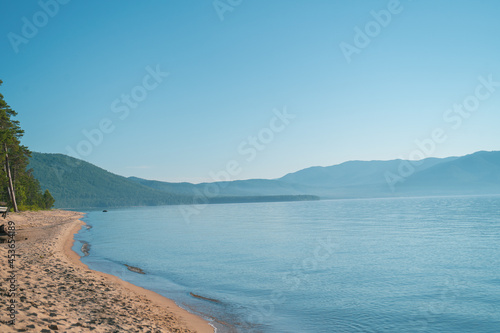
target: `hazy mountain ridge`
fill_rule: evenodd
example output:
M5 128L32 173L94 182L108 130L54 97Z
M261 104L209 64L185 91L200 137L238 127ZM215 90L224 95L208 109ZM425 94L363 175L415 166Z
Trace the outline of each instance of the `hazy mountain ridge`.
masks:
M324 187L329 186L341 187L342 186L373 185L386 183L385 172L399 173L398 168L403 160L390 160L388 161L349 161L336 165L325 167L314 167L308 168L292 173L286 175L278 180L289 183L304 184L304 185ZM416 166L416 172L420 172L439 164L455 160L458 157L449 157L444 159L434 158L423 159L420 165Z
M439 192L448 189L471 194L477 194L500 193L500 152L491 152L481 151L476 153L459 158L452 162L440 164L416 174L407 180L406 188L427 188Z
M151 181L138 181L140 179L128 178L114 174L87 162L61 154L33 153L28 168L33 168L35 177L39 180L42 187L49 189L56 201L55 207L60 208L120 207L127 206L176 205L180 204L207 203L275 202L286 201L318 200L318 197L286 193L275 195L256 194L243 191L235 192L239 195L223 193L216 197L207 196L203 197L203 192L194 190L198 187L204 190L202 186L186 183L166 183Z
M301 186L284 182L277 180L258 179L240 180L221 182L195 184L187 183L174 183L150 180L134 177L129 177L130 180L161 191L188 194L192 195L198 192L204 192L206 187L209 185L216 185L219 192L218 196L245 196L274 195L300 195L307 194Z
M288 174L278 179L257 179L198 184L184 183L174 183L118 176L91 164L62 154L51 154L33 153L30 165L43 188L48 188L56 200L56 207L93 207L186 204L197 202L213 203L312 200L320 198L356 198L408 196L485 194L500 194L500 152L496 151L488 152L482 151L461 157L431 158L416 162L400 160L380 161L351 161L328 167L312 167ZM387 180L387 175L399 177L397 182L390 184ZM215 188L217 195L212 194ZM411 172L407 172L409 166Z
M349 161L336 165L325 167L317 166L303 169L274 180L256 179L212 183L218 185L221 195L283 195L294 194L317 195L323 198L357 198L426 195L437 195L483 194L500 193L500 187L497 180L500 179L500 152L496 151L490 152L483 151L461 157L429 158L419 161L392 160L386 161ZM134 177L133 180L147 186L164 191L182 188L183 191L202 191L207 184L173 183L146 180ZM399 177L400 181L391 185L387 179L387 174ZM409 167L411 171L409 175L403 167ZM482 181L478 182L478 177L482 177Z

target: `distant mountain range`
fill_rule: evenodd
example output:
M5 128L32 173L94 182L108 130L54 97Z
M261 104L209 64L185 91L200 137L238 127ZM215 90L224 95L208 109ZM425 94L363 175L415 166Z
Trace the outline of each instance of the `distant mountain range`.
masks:
M378 197L407 196L500 194L500 152L496 151L489 152L482 151L462 157L430 158L419 161L396 160L384 161L352 161L328 167L313 167L289 174L278 180L298 186L304 186L314 193L324 198L355 198Z
M437 158L430 158L420 161L391 160L387 161L351 161L328 167L312 167L288 174L281 178L272 180L258 179L196 184L163 182L132 177L127 178L113 174L86 162L61 154L33 153L29 167L34 169L35 176L40 182L43 189L47 188L55 198L57 207L76 208L175 204L245 202L309 200L343 198L359 198L405 196L500 194L500 152L496 151L490 152L483 151L461 157Z
M319 200L319 197L311 195L297 194L262 195L242 192L237 195L222 195L214 196L202 186L185 183L165 183L161 186L157 186L153 182L142 180L145 184L141 183L138 178L127 178L114 174L87 162L61 154L35 153L30 157L30 163L28 167L33 169L35 177L39 180L42 190L48 189L56 201L55 208L73 208L77 209L134 206L171 205L186 204L264 202Z

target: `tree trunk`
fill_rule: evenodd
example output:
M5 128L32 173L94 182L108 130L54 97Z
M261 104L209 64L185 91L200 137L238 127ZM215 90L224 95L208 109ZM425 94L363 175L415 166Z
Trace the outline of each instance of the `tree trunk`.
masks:
M18 208L15 196L15 193L12 179L10 169L9 162L7 145L4 143L5 159L6 169L7 175L9 182L9 191L14 210L16 212L18 212Z

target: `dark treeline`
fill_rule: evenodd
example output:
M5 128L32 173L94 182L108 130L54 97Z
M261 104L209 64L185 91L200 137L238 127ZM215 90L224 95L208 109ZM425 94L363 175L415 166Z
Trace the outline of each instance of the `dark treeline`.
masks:
M320 200L320 197L313 195L273 195L271 196L231 196L215 197L207 199L208 203L212 204L225 203L247 203L270 202L279 202L302 201L309 201Z

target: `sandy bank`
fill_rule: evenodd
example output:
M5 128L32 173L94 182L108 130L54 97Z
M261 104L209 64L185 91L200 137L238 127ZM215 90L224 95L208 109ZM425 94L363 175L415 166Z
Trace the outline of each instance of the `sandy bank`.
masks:
M15 250L17 257L15 263L15 285L16 289L14 297L9 296L11 272L9 274L8 251L8 243L0 244L0 291L2 295L0 302L0 332L51 332L55 331L68 332L204 332L213 332L213 328L205 320L178 307L174 302L155 293L123 281L114 276L90 270L81 262L79 257L71 248L73 244L73 236L82 226L81 213L55 210L48 212L25 212L17 214L11 214L4 220L0 219L0 224L13 221L16 227ZM15 300L16 319L14 325L9 325L10 315L8 307Z

